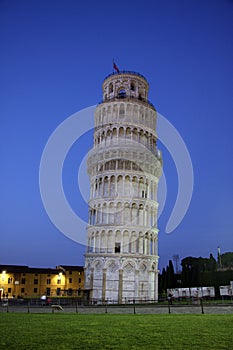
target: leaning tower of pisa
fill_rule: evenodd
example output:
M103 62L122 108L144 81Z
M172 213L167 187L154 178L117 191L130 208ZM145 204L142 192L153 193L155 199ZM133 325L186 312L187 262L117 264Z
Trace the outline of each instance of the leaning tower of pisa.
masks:
M157 196L158 181L162 170L162 161L160 152L157 150L156 121L157 116L155 107L148 100L148 92L149 86L147 80L139 73L127 71L120 71L106 77L102 85L103 99L96 109L95 114L94 145L88 155L87 164L90 181L89 220L87 228L87 250L85 256L85 289L90 290L90 298L97 301L105 301L122 303L131 300L141 301L150 300L157 300L158 292L158 242L157 213L158 209Z

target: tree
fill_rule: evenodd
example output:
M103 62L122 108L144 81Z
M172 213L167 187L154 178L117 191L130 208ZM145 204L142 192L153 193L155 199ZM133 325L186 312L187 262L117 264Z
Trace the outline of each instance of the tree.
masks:
M223 254L221 254L221 259L222 267L226 268L230 268L233 267L233 252L227 252Z
M176 281L175 276L174 269L173 265L172 260L169 260L169 265L168 265L166 270L167 276L167 288L175 288L176 286Z
M162 293L166 291L167 289L166 273L165 267L164 269L163 267L162 273L160 277L159 289L160 293Z

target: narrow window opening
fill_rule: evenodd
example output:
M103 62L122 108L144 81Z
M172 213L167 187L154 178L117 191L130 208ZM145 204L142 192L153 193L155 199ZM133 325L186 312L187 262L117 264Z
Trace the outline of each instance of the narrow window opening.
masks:
M120 245L122 244L118 243L115 243L115 253L120 253Z

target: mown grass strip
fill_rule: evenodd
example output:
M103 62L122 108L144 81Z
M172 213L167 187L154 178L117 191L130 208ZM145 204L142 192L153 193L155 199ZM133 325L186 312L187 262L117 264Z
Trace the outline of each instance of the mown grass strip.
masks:
M233 315L108 315L91 315L69 314L29 314L5 313L0 315L0 349L7 349L45 350L100 349L172 349L179 350L228 349L232 349L233 335Z

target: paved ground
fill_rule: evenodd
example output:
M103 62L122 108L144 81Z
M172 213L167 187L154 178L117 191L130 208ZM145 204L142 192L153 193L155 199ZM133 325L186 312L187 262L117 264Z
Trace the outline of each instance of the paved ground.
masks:
M159 306L161 305L153 305L147 306L135 305L135 309L133 305L128 305L120 307L118 306L112 306L108 305L107 307L102 306L88 307L84 307L78 306L76 310L76 306L69 307L67 306L63 307L63 311L61 310L55 310L50 306L32 306L22 305L20 306L11 305L7 306L0 306L0 313L6 312L37 313L69 313L90 314L102 314L106 313L113 314L134 314L134 309L136 314L169 314L169 309L167 305ZM201 305L187 305L183 306L177 305L170 305L170 314L202 314L202 310ZM203 305L203 310L204 314L233 314L233 304L227 305L210 305L206 304L208 305Z

